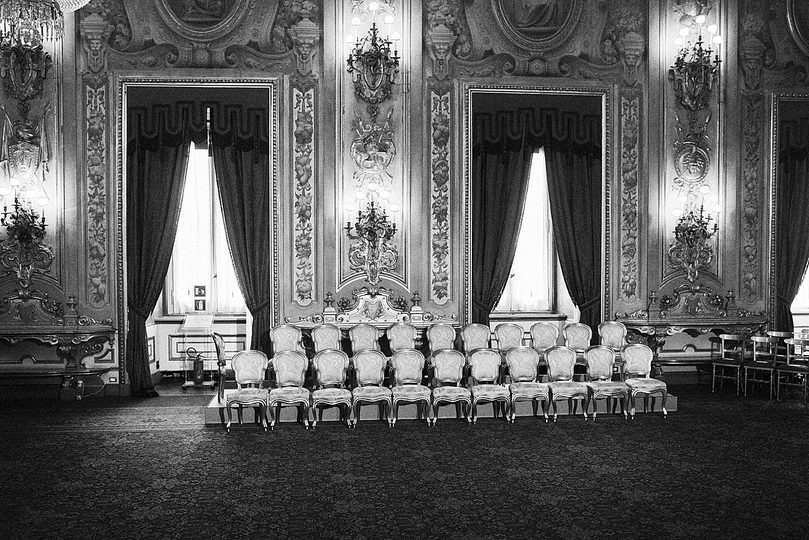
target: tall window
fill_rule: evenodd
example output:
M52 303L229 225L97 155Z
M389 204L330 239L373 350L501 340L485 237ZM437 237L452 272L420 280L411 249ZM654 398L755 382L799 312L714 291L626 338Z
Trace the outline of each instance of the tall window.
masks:
M175 244L164 293L168 313L173 314L199 311L199 300L205 300L204 310L213 313L246 313L246 306L238 286L231 256L228 247L212 160L205 148L193 147L190 153L189 163ZM205 288L203 297L201 288Z
M809 313L809 271L804 276L800 289L791 306L791 311L794 313L805 314Z
M557 262L553 245L550 208L544 149L540 149L534 154L531 165L528 188L515 255L508 281L494 312L547 312L555 309L555 291Z

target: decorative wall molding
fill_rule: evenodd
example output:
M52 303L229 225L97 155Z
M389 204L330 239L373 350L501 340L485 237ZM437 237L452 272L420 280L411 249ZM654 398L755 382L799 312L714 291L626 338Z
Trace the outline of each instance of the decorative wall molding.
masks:
M623 300L630 302L637 300L638 278L639 222L639 191L638 187L640 140L640 97L636 95L625 96L621 95L621 222L620 226L621 268L620 294Z
M444 305L450 299L451 275L450 256L452 239L450 225L450 181L451 177L450 164L450 97L449 91L441 93L430 91L430 124L431 128L430 147L430 184L431 188L430 255L431 266L430 283L430 299L438 305Z
M313 210L315 205L313 180L315 175L315 152L314 145L316 92L314 87L304 91L294 86L293 91L293 130L294 138L293 155L295 180L294 187L294 245L295 257L294 280L294 300L298 305L305 307L311 304L315 294L314 271L315 258L314 253L314 239Z

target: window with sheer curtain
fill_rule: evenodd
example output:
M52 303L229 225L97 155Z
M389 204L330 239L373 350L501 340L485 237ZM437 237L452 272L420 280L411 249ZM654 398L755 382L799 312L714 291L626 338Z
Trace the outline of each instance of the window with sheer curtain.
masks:
M804 276L800 289L791 306L791 311L794 313L798 313L805 314L809 313L809 271Z
M515 256L507 283L494 312L548 312L554 309L556 274L557 263L553 245L550 208L544 150L540 149L534 155L532 160L528 187Z
M203 298L197 294L199 285L205 287L205 311L222 314L246 314L246 306L238 285L227 242L213 165L206 148L191 148L177 234L164 292L167 314L177 314L195 311L195 301Z

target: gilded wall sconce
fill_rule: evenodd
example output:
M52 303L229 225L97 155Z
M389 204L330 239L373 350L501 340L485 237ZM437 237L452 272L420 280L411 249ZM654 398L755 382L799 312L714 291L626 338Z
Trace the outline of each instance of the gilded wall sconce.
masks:
M714 256L713 247L709 241L718 233L718 226L715 222L711 227L712 218L710 214L706 215L703 206L700 206L698 214L691 210L680 217L675 228L675 238L668 251L669 262L673 269L685 271L687 280L692 284L698 279L700 270L709 268Z
M378 196L383 200L387 200L387 192L377 193L378 187L376 183L369 184L370 197L361 192L363 196L359 200L369 199L366 208L358 211L355 223L348 222L345 228L348 238L357 241L350 244L348 257L350 268L356 271L363 271L369 284L375 287L380 281L380 273L394 269L398 259L398 250L391 242L397 231L396 224L390 220L386 210L378 205L374 199ZM399 208L397 203L390 203L391 212L397 212ZM346 203L346 210L353 209L353 203Z

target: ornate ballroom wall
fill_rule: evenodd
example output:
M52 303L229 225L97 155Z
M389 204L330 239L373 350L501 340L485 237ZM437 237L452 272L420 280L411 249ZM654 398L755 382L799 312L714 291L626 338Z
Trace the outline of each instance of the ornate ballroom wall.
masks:
M608 87L607 143L610 149L608 179L603 318L649 309L650 290L659 299L686 282L685 272L672 266L668 254L677 220L672 214L679 188L675 157L682 146L682 118L668 71L678 53L673 41L681 26L702 12L717 25L722 37L720 76L703 127L708 165L704 177L722 208L712 262L702 271L702 282L724 297L730 290L739 309L769 314L772 310L771 99L773 92L808 94L809 14L796 0L612 0L559 2L552 19L537 26L507 0L380 0L383 9L395 14L401 70L391 96L374 115L354 93L346 64L345 34L368 31L366 1L265 0L227 0L218 15L204 20L190 17L185 3L174 0L92 0L85 8L66 18L66 36L52 51L54 65L31 114L36 118L50 101L48 128L53 147L46 184L52 187L47 242L55 254L52 266L33 285L63 304L75 295L76 311L96 320L110 319L117 332L113 352L97 361L118 367L125 327L124 211L121 135L125 85L143 82L227 84L272 83L277 117L275 174L270 188L274 201L272 309L276 322L317 320L329 292L338 305L364 283L365 273L350 262L351 241L342 230L348 217L344 207L357 185L381 177L403 209L397 218L397 264L382 275L381 285L408 304L416 292L429 318L463 323L467 320L464 191L464 84L569 87ZM15 275L6 271L0 279L0 298L20 288ZM10 347L3 362L18 362L17 351ZM6 108L14 121L13 99L4 93ZM350 23L355 15L362 19L359 30Z

